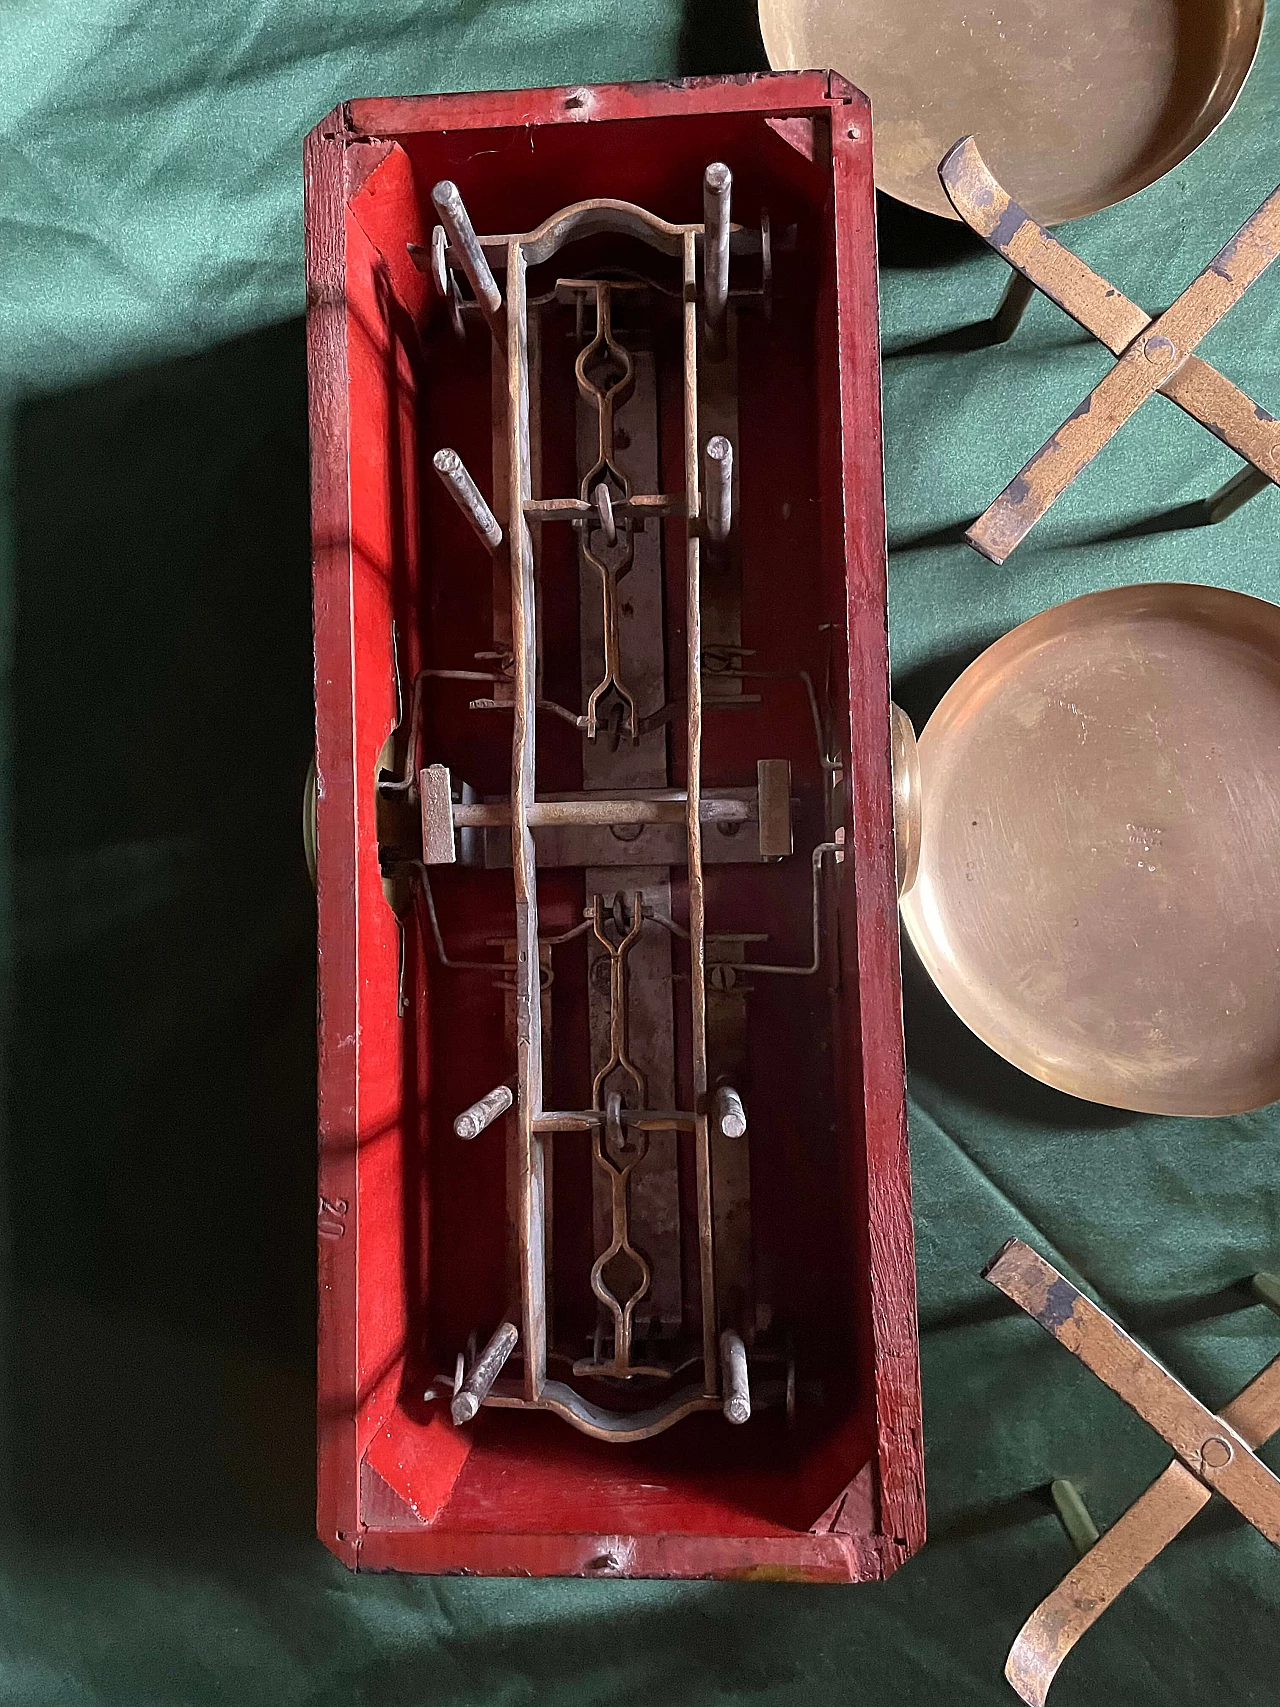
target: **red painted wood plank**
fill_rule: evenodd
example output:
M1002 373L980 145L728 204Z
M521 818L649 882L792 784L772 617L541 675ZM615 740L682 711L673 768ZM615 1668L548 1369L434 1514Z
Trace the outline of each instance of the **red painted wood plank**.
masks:
M362 1569L510 1576L577 1576L597 1578L707 1578L767 1581L850 1582L875 1581L885 1574L876 1542L833 1534L767 1539L668 1535L640 1537L602 1533L457 1534L426 1528L368 1531L361 1556Z
M357 1058L355 917L350 904L357 858L354 793L348 473L349 402L345 324L346 252L344 147L333 115L306 138L304 161L306 255L317 738L317 864L319 1053L318 1533L349 1564L356 1559L358 1523L358 1450L356 1442L355 1303L356 1224L355 1151Z
M924 1543L923 1452L906 1106L891 771L886 558L881 430L876 257L874 242L874 192L870 104L852 85L833 76L833 91L844 103L833 110L833 161L849 627L851 725L848 835L855 853L871 1296L878 1409L881 1520L906 1558Z
M646 119L763 110L779 116L827 106L830 73L823 71L748 73L737 77L701 77L622 84L444 94L404 98L378 97L350 101L342 110L351 134L382 138L418 131L501 128L635 118Z

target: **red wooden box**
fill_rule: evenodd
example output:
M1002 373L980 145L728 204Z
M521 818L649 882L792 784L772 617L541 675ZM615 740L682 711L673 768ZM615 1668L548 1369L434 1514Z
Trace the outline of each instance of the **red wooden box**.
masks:
M436 1572L863 1580L884 1577L923 1543L924 1505L893 844L873 186L868 101L835 74L820 73L350 102L333 111L305 144L313 502L320 1020L318 1533L351 1567ZM584 735L596 633L589 551L626 553L612 585L624 663ZM455 181L502 286L474 301L458 226L433 237L439 181ZM491 509L503 543L489 554L431 465L444 446L459 454ZM600 987L625 1036L638 1001L633 1088L612 1089L596 1036ZM631 1290L592 1258L630 1214L649 1277ZM514 1110L467 1143L452 1128L461 1109L502 1083L516 1085ZM505 1319L517 1346L499 1380L479 1379L476 1347ZM584 474L583 425L603 436L607 387L619 398L608 457ZM660 785L628 788L617 831L590 791L617 775ZM706 198L710 162L732 168L732 232ZM509 239L592 197L608 204L540 239ZM700 453L712 425L732 443L732 485ZM455 1381L472 1379L485 1403L473 1420L452 1421ZM729 1398L749 1367L753 1415L735 1428ZM739 1137L719 1096L731 1079L751 1118ZM658 851L621 874L616 836ZM640 1156L621 1208L602 1185ZM728 309L712 289L721 243L730 257ZM514 902L536 848L537 899ZM592 483L613 480L614 521Z

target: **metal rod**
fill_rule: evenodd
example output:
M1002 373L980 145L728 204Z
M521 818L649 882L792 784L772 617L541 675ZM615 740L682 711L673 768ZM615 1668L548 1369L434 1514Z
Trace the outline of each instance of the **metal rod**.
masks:
M453 1126L455 1134L461 1139L470 1140L475 1138L498 1118L512 1107L514 1098L510 1087L504 1084L496 1087L456 1117Z
M503 530L456 451L443 447L433 456L433 465L441 479L488 549L494 553L502 544Z
M696 1115L688 1111L651 1109L633 1110L623 1108L618 1118L623 1127L644 1131L694 1131L696 1124ZM590 1132L605 1124L605 1112L598 1110L569 1110L547 1111L538 1117L534 1127L540 1132Z
M510 974L512 970L511 961L495 959L479 961L454 958L446 952L427 869L422 863L415 863L413 869L419 881L421 895L425 903L433 942L441 965L450 970L472 970ZM540 947L553 948L575 939L592 929L591 921L588 919L560 934L539 939ZM549 982L549 973L544 976L544 983Z
M567 825L597 827L619 824L680 824L686 822L687 806L680 796L666 800L547 800L531 802L524 819L531 828ZM479 802L472 804L456 803L451 807L454 827L501 828L513 824L512 810L509 802ZM699 808L701 822L742 824L755 821L758 809L754 801L712 798L701 800Z
M720 1130L726 1138L736 1139L745 1136L747 1129L747 1120L743 1103L737 1091L728 1085L721 1085L715 1093L714 1106L715 1117Z
M693 232L686 232L682 240L682 277L684 288L683 352L683 397L684 467L686 494L686 817L692 1076L693 1102L697 1112L694 1145L704 1383L708 1395L717 1392L719 1376L717 1349L718 1325L709 1125L706 1111L707 1051L705 912L701 838L702 656L700 543L694 519L700 514L698 403L698 349L696 295L696 246Z
M515 1347L519 1337L517 1327L512 1322L504 1322L497 1329L454 1394L451 1405L451 1415L455 1424L461 1425L473 1419L490 1391Z
M510 963L498 960L477 961L453 958L446 952L427 869L424 865L419 863L414 867L419 881L421 895L425 903L432 938L441 966L451 970L481 970L489 972L510 972Z
M1050 1485L1051 1498L1060 1521L1079 1556L1083 1557L1099 1540L1099 1532L1078 1490L1069 1479L1056 1479Z
M843 853L843 848L839 843L820 843L812 852L812 957L810 963L804 966L732 962L734 972L804 976L815 975L819 969L821 954L820 919L820 877L822 857L828 853Z
M642 526L649 519L669 516L682 517L686 511L684 494L633 494L626 498L610 492L610 502L614 516L634 520ZM590 518L597 513L595 503L579 497L531 499L525 504L525 514L530 520L573 522Z
M523 1357L523 1398L529 1403L539 1398L545 1377L547 1342L545 1157L533 1123L542 1110L543 1082L542 1016L535 847L527 815L536 793L536 715L538 676L538 625L533 542L523 507L531 496L526 252L518 240L509 245L506 273L508 484L511 521L510 554L514 719L511 779L511 837L516 919L516 959L514 970L518 1084L515 1161Z
M724 1415L729 1422L740 1425L748 1421L751 1415L751 1404L746 1350L742 1338L731 1330L725 1330L720 1336L720 1357Z
M1271 478L1255 468L1247 465L1204 501L1206 520L1210 526L1227 518L1272 484Z
M502 297L492 271L482 249L456 184L449 180L442 180L436 184L432 192L432 199L453 249L471 285L481 309L492 326L502 307Z
M708 440L705 453L706 475L706 524L708 536L713 542L721 543L729 536L732 518L732 488L733 454L731 442L722 435L715 435Z
M724 318L728 295L730 244L730 207L732 172L723 162L709 164L704 173L703 197L704 205L704 275L705 318L708 333L717 334Z
M593 490L592 497L599 523L604 532L607 543L611 546L617 542L617 530L613 512L612 497L608 484L602 481Z
M1035 294L1036 287L1023 274L1012 268L1011 273L996 309L990 321L990 344L996 344L1008 341L1016 330Z

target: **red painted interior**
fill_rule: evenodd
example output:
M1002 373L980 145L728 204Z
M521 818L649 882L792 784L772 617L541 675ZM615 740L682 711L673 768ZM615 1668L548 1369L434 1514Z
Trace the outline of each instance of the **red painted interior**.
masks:
M333 114L308 140L308 237L315 529L321 1044L321 1297L320 1534L349 1562L402 1568L859 1577L885 1574L923 1541L923 1497L888 758L888 693L870 131L866 100L838 79L808 75L354 104ZM491 463L488 341L455 342L439 299L406 255L431 232L430 187L453 176L480 231L525 231L568 202L603 194L635 201L673 221L701 218L701 167L715 158L734 169L734 219L749 226L767 206L779 238L772 319L744 312L739 321L743 638L760 670L808 669L833 708L848 765L847 857L837 884L841 981L755 978L749 1003L753 1229L757 1269L796 1343L801 1381L821 1381L825 1396L790 1432L776 1412L733 1430L716 1414L693 1416L653 1441L622 1447L595 1442L552 1416L487 1410L464 1432L421 1395L477 1326L483 1335L508 1307L501 1126L468 1145L452 1138L452 1116L509 1072L502 992L484 974L448 972L406 931L407 1017L397 1017L398 933L379 878L373 793L378 756L396 720L392 626L403 680L424 665L467 668L492 641L489 561L427 465L435 449L450 444L484 483ZM708 929L769 931L761 958L808 958L809 848L822 837L821 775L802 687L766 681L760 707L706 719L703 786L750 784L757 756L791 759L797 856L779 865L708 868ZM592 1324L588 1141L562 1134L554 1143L555 1340L577 1347ZM468 712L469 683L428 687L423 752L490 794L508 790L510 718ZM514 917L510 873L442 868L433 885L450 954L487 959ZM548 694L578 703L577 570L572 530L544 527L541 572ZM589 1102L583 954L557 952L547 1106ZM543 493L574 492L571 345L544 343ZM539 790L581 787L579 736L553 718L539 722ZM582 916L581 873L544 869L538 879L543 929L567 928ZM682 524L667 524L668 658L683 657ZM661 377L663 489L680 488L679 374ZM362 1511L361 1460L402 1505L396 1522Z

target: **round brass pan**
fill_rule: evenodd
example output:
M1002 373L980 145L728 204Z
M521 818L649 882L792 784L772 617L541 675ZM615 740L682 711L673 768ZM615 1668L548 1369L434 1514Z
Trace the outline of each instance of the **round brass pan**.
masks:
M1280 607L1241 594L1196 585L1137 585L1081 597L1041 613L992 645L956 681L932 715L918 742L918 871L901 907L914 946L948 1003L983 1040L1015 1065L1060 1090L1112 1106L1180 1115L1226 1115L1280 1099Z
M877 186L902 201L944 217L956 218L937 181L938 160L956 140L971 133L1000 182L1042 223L1054 224L1110 206L1165 175L1203 141L1230 111L1258 49L1264 0L950 0L759 0L760 30L774 69L832 66L869 95L873 106L875 166Z

